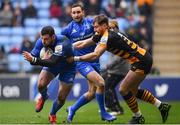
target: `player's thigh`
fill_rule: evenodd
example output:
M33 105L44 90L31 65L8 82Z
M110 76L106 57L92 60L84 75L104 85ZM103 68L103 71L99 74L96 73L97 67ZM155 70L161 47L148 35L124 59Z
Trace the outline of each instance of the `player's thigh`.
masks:
M48 85L53 78L54 78L54 75L50 72L46 70L41 70L40 75L39 73L38 85L43 86L44 85Z
M138 73L130 70L122 81L120 86L120 90L121 94L124 94L122 95L129 93L127 92L132 91L134 93L136 93L139 85L144 79L146 75L142 74L143 73Z
M74 82L75 74L76 72L75 67L69 67L63 70L61 70L61 72L59 74L59 78L57 78L61 81L59 91L59 98L64 99L66 98L70 91Z
M67 83L63 81L60 82L60 83L58 95L58 99L64 101L70 92L72 88L73 84L71 83Z
M100 67L99 63L93 63L85 62L81 62L77 64L77 68L81 75L82 75L88 79L89 81L90 82L94 84L94 85L98 85L98 86L102 84L103 84L104 80L103 79L100 75L99 73L100 71Z
M87 76L87 79L91 82L95 84L97 86L104 86L104 80L100 74L95 71L90 72Z

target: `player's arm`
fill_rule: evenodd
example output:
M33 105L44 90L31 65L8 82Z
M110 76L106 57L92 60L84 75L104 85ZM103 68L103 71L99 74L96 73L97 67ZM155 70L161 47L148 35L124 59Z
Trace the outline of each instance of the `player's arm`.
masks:
M39 57L40 55L40 50L42 49L43 45L41 39L39 38L36 42L35 46L34 47L31 52L31 56L32 55L35 57Z
M54 54L48 59L40 59L42 58L32 56L29 52L25 51L24 50L23 55L25 59L25 60L29 61L32 65L39 65L47 67L51 67L57 64L61 58L61 56L54 55Z
M97 46L94 51L94 52L81 56L76 56L74 57L74 61L92 61L99 58L106 50L106 44L101 44L97 45Z
M91 39L93 38L89 38L84 40L83 40L75 42L74 44L73 42L73 47L76 49L80 49L93 45L97 44Z

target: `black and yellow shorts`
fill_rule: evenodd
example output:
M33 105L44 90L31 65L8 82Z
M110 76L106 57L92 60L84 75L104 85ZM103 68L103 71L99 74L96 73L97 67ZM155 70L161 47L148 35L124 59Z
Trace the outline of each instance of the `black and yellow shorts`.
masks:
M146 53L142 58L140 61L136 62L131 65L131 70L135 72L139 72L144 74L148 74L150 72L153 62L152 56L147 52Z

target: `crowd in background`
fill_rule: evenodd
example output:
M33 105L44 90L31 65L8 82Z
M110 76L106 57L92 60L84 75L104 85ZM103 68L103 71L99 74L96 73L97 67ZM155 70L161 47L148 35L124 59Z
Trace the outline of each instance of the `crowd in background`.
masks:
M23 0L0 0L0 28L9 27L11 28L16 27L26 28L26 19L36 19L43 18L54 19L58 20L56 27L61 28L65 26L72 20L70 15L71 9L71 4L78 2L84 5L86 16L94 16L98 14L106 14L109 18L117 20L119 25L120 31L127 35L131 40L137 43L141 46L145 48L152 54L153 34L153 28L152 30L153 24L153 0L45 0L47 1L39 0L27 0L29 1ZM7 61L9 61L9 55L13 54L17 54L21 55L22 51L26 50L30 52L33 47L35 42L39 36L39 28L33 38L33 39L27 35L23 35L22 41L19 41L20 45L16 46L9 47L5 46L3 41L0 42L0 72L17 72L25 70L24 72L30 72L34 71L34 67L26 68L22 69L21 65L21 70L17 69L16 70L10 69L8 65L13 65ZM39 11L44 10L48 12L46 16L39 16ZM106 59L108 58L108 54L102 57ZM105 65L102 58L101 65ZM3 37L0 31L0 38ZM24 59L20 59L20 62ZM7 68L3 69L5 68L7 64ZM24 66L28 66L27 64Z

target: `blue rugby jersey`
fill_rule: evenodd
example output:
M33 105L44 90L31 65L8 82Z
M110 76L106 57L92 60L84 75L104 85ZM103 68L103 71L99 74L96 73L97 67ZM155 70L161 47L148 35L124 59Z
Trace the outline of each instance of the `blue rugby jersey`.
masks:
M91 18L83 18L82 22L80 23L78 23L74 21L70 22L61 32L62 35L64 35L70 39L73 43L79 41L79 40L83 40L91 37L94 33L93 23L93 19ZM93 52L96 46L97 45L92 45L94 46L90 46L79 50L74 50L75 53L73 53L77 56L85 55L85 54ZM99 62L98 58L97 60L91 61L94 62Z
M64 58L60 59L62 60L58 62L59 63L54 66L56 67L60 67L64 69L67 65L68 68L69 64L66 62L66 58L72 56L74 56L72 45L72 43L65 37L67 36L60 35L56 35L56 36L55 40L50 48L53 50L53 54ZM40 56L40 52L43 47L44 47L42 41L40 37L36 42L36 43L32 51L31 50L31 55L35 56L33 57L38 57Z

